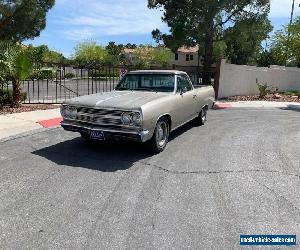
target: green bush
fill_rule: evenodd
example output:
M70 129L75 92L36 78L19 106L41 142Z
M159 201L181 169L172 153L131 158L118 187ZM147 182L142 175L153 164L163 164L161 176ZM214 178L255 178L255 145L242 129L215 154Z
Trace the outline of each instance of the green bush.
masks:
M51 80L51 79L55 78L55 74L52 70L48 69L43 69L41 70L37 70L33 72L30 76L30 79L44 80L47 79Z
M256 83L258 87L258 89L260 93L260 97L265 97L269 92L270 94L271 89L270 91L271 87L266 84L268 83L262 84L258 82L258 78L257 80L256 78Z
M6 89L0 89L0 107L3 107L5 105L9 105L13 103L13 91L9 89L8 90ZM24 102L27 98L27 94L26 92L22 92L21 95L21 101Z
M70 79L75 77L75 74L71 73L67 73L63 76L67 79Z

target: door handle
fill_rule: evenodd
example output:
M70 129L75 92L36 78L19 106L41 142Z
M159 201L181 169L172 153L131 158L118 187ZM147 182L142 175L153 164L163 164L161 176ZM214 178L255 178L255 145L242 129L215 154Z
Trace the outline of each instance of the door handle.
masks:
M193 95L194 100L197 96L198 95Z

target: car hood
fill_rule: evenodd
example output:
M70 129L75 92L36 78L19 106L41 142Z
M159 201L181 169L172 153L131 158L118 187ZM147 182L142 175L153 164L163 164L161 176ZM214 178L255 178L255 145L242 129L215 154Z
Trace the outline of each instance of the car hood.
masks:
M170 95L170 93L153 92L137 91L113 91L111 92L101 93L85 96L74 98L66 102L66 104L90 107L105 108L124 109L129 110L138 109L147 103Z

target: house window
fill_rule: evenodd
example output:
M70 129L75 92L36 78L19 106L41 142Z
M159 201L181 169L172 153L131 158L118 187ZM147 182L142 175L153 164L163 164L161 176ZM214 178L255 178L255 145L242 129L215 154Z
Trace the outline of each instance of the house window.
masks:
M179 57L178 53L175 53L175 60L178 61Z
M186 61L193 61L194 60L194 56L190 54L187 54L186 57Z

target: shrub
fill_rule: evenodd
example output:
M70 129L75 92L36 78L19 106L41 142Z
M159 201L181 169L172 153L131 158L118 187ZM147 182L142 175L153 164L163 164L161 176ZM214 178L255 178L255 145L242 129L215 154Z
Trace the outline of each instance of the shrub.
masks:
M256 78L256 83L258 87L260 93L260 97L265 97L269 92L270 94L270 86L268 86L266 82L265 84L258 83L258 81Z
M43 69L41 70L37 70L33 72L30 76L30 79L44 80L47 79L51 80L51 79L55 78L55 74L52 70L48 69Z
M5 105L11 105L13 102L13 91L9 89L0 89L0 107L3 107ZM24 102L27 98L27 94L26 92L22 92L21 95L21 101Z
M63 76L67 79L70 79L75 77L75 74L71 73L67 73Z

